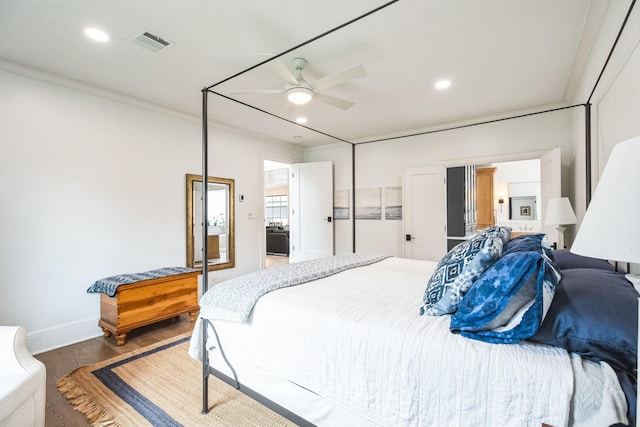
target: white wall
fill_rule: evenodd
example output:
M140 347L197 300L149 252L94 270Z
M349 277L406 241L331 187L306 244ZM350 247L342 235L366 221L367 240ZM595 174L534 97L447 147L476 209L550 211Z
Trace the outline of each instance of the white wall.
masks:
M636 6L632 13L604 72L596 87L596 80L603 67L603 62L590 60L587 64L574 98L574 102L585 102L593 91L590 101L592 105L592 186L594 190L611 150L617 143L640 134L640 81L637 77L640 73L640 9ZM628 8L627 2L610 2L600 35L593 49L594 52L608 52L611 48L620 28L619 16L624 16ZM586 169L585 163L584 142L585 129L582 111L576 111L572 121L573 144L575 148L576 157L572 161L572 178L584 177ZM586 209L586 185L584 181L576 182L572 189L574 208L580 223Z
M561 146L563 163L573 158L571 132L571 110L562 110L556 112L537 115L448 131L401 139L360 145L356 146L356 188L382 188L401 185L403 169L414 167L463 165L467 159L493 158L493 160L511 160L520 154L547 151ZM356 250L369 251L402 256L402 221L383 221L362 220L356 221ZM335 189L351 189L351 175L350 148L345 144L319 150L308 150L305 154L305 161L333 160L335 165ZM336 253L351 252L350 233L336 231ZM343 225L336 221L336 228ZM343 159L348 156L348 163Z
M601 80L595 88L591 101L592 105L592 188L594 192L610 153L614 146L627 139L640 135L640 70L640 8L636 6L631 15ZM600 72L603 64L591 63L581 84L582 93L587 93L593 90L595 82L587 77ZM586 188L576 186L576 214L580 223L586 210ZM575 174L580 175L586 169L584 157L576 158ZM629 188L619 190L622 198L627 191L637 191L637 183L629 183ZM625 7L624 4L611 3L610 17L615 15L615 8ZM579 135L583 131L576 120L573 130L574 134ZM632 272L640 273L640 265L632 265ZM581 144L577 136L575 144ZM610 35L610 40L615 35Z
M37 352L98 335L99 296L84 292L95 280L115 274L139 272L169 266L184 266L186 261L185 173L201 173L201 125L199 121L160 113L0 70L0 324L22 324L28 329L30 350ZM302 158L302 150L212 128L210 135L215 150L210 150L210 174L235 179L236 194L245 194L245 201L236 205L236 269L211 273L211 282L259 269L260 259L259 241L263 227L259 220L249 220L248 215L261 218L261 162L265 152L292 159Z

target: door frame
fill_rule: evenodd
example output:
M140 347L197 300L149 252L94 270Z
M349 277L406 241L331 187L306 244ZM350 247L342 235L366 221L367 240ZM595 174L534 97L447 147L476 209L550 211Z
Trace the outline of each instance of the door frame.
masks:
M562 169L562 156L560 147L555 147L550 149L527 152L500 154L489 156L466 158L440 162L446 167L456 167L468 165L477 165L526 160L541 160L541 164L540 167L542 167L542 159L554 152L559 159L560 165L560 177L561 181L560 186L561 194L564 184L562 178L564 173ZM544 215L546 211L544 207L547 201L539 200L543 207L542 216L540 219L544 231ZM541 174L540 179L542 188L542 181L546 178Z
M266 225L265 210L266 206L265 202L266 198L265 179L265 161L270 161L288 165L291 170L293 164L298 162L298 160L282 156L267 153L261 155L260 162L260 168L261 172L260 177L260 192L261 196L260 209L260 214L257 216L261 225L260 242L260 257L259 268L262 270L266 268L266 234L265 229ZM291 193L291 180L289 177L289 187L288 192L289 198Z
M441 166L447 167L457 167L475 164L476 165L525 160L532 160L539 159L544 155L553 150L553 149L527 152L504 154L498 154L490 156L474 157L439 162Z

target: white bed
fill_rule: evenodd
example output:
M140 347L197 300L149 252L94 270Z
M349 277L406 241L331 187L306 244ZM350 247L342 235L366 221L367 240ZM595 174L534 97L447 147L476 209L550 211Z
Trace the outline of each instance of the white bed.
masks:
M626 401L612 369L606 364L586 361L559 348L536 344L490 344L461 337L449 331L449 316L419 316L419 309L426 282L437 263L396 258L388 258L373 264L348 270L328 277L270 292L259 299L246 323L213 320L224 350L241 383L314 424L321 425L447 426L525 426L606 425L626 421ZM193 357L200 357L201 322L198 321L190 351ZM220 352L215 348L210 355L213 368L231 374L220 358ZM216 313L202 306L201 317L216 319ZM207 348L217 345L210 339Z

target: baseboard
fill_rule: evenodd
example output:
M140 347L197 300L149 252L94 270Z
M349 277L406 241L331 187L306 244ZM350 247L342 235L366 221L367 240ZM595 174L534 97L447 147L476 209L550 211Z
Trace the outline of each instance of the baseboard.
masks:
M96 317L59 325L40 330L27 333L27 347L32 354L38 354L89 339L97 337L102 335L102 331L98 326L99 317Z

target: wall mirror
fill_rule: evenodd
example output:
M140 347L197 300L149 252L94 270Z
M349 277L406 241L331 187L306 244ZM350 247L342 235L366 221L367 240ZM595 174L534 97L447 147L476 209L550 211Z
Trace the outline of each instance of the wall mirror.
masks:
M540 182L520 182L516 183L508 183L509 193L509 219L514 220L538 220L540 217L538 199L540 192Z
M207 188L208 208L206 226L207 224L207 258L209 271L235 267L234 246L234 180L230 179L214 177L208 177ZM202 268L203 257L202 230L204 222L202 216L203 182L202 175L186 174L186 197L187 223L186 227L187 243L187 267Z

